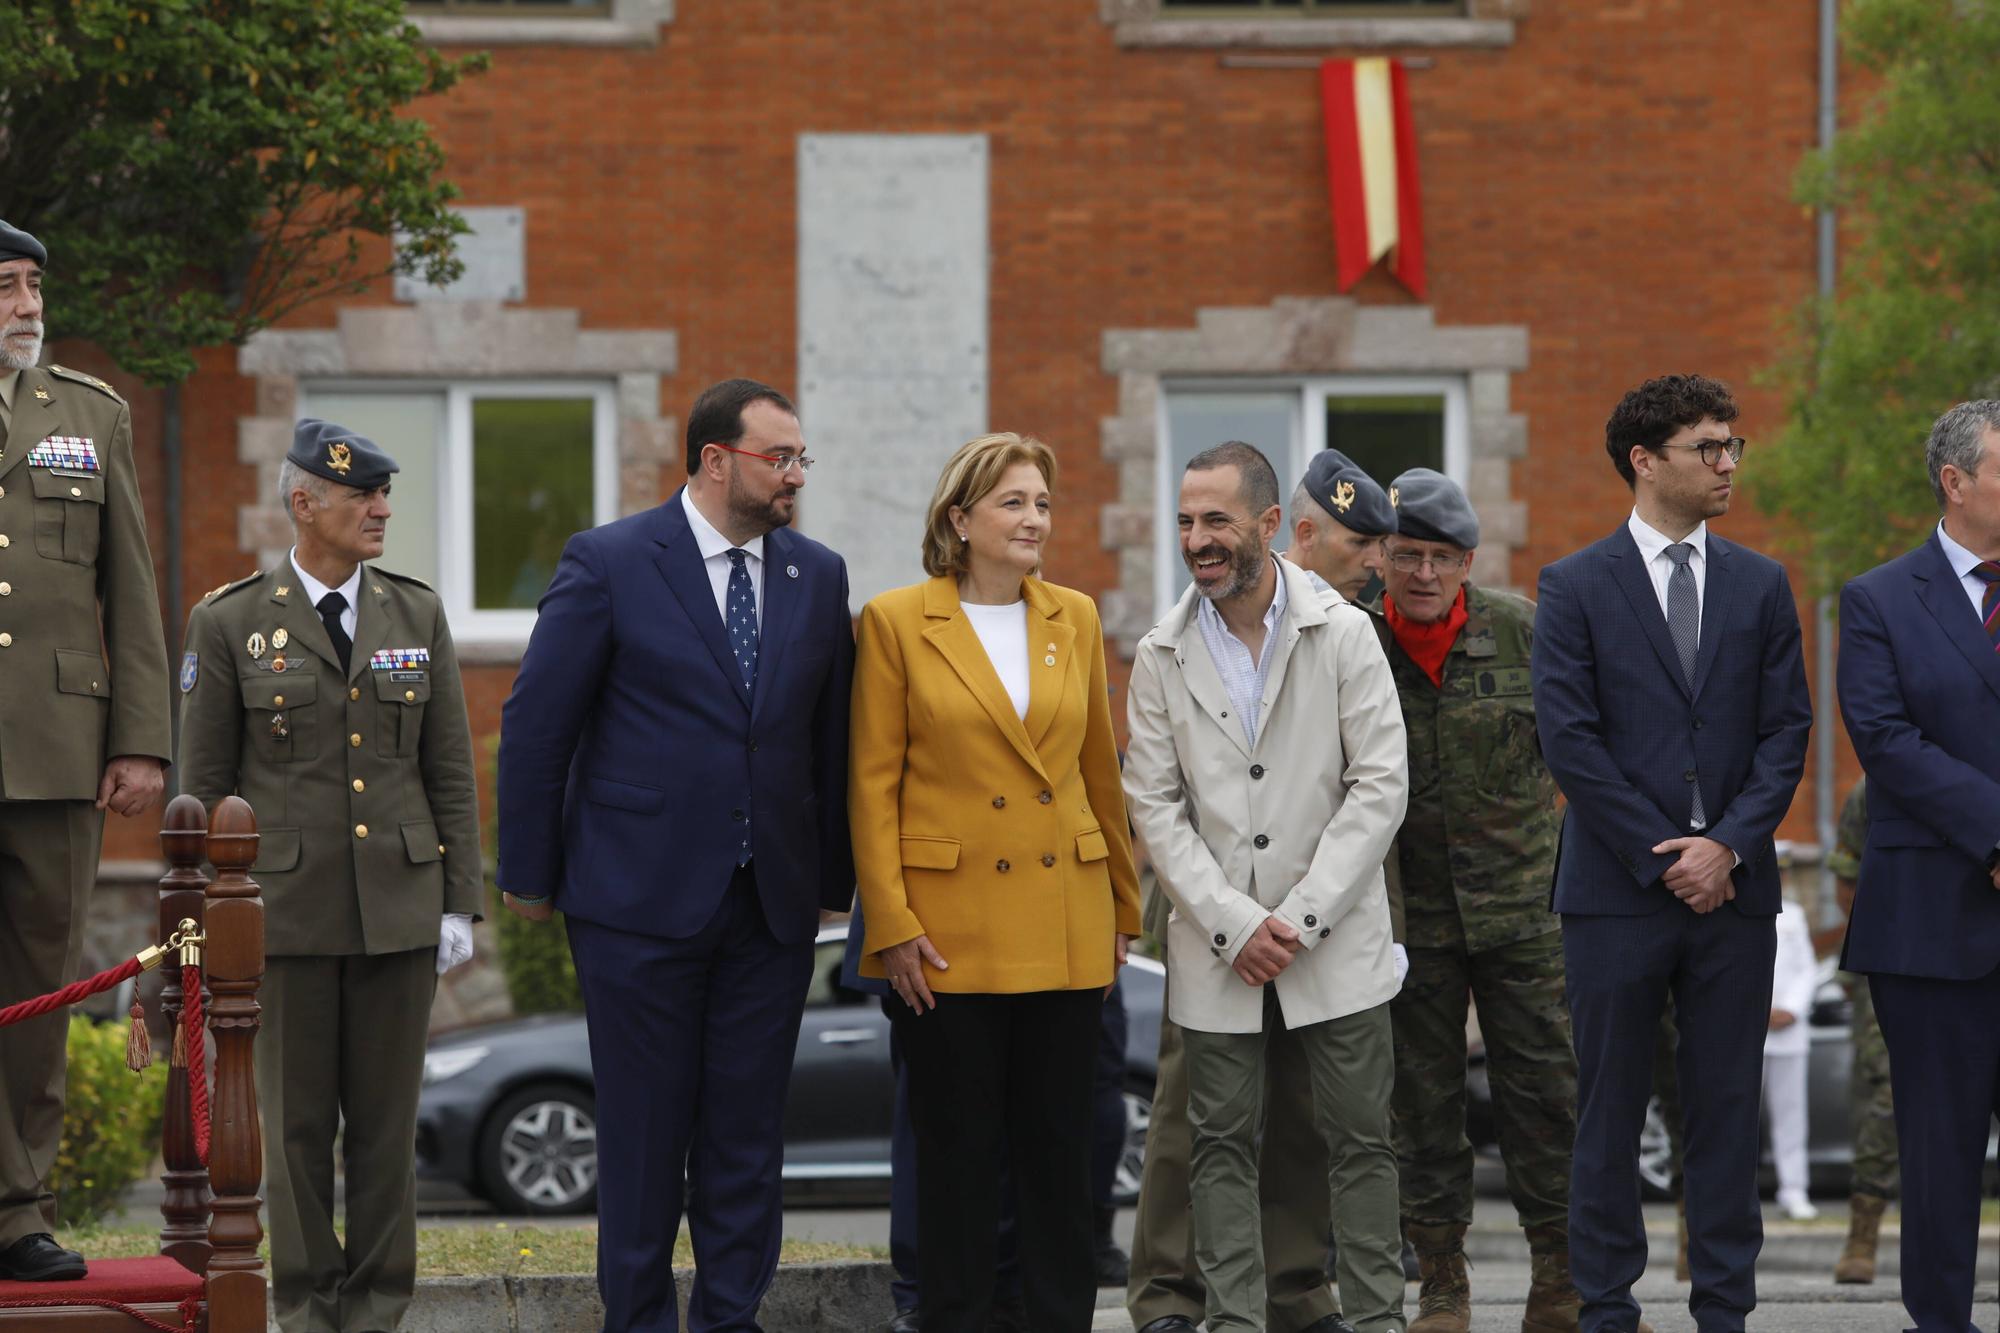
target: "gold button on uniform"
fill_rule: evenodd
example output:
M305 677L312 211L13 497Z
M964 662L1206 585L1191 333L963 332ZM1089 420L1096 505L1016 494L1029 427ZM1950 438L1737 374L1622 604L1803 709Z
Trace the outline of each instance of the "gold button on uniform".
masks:
M368 835L368 830L366 824L359 824L355 826L355 836L360 839L365 839Z
M350 689L349 697L351 701L360 699L360 692L357 686Z
M0 581L0 596L7 596L11 595L12 590L10 582Z
M353 748L359 748L362 743L362 736L358 733L354 733L350 735L350 746Z
M13 641L10 633L0 633L0 648L11 647Z
M82 494L81 489L77 487L70 487L70 494L74 497L80 498Z
M361 779L357 778L352 781L352 790L357 793L365 792L365 782Z
M405 697L406 702L414 702L415 699L414 690L406 690L404 697Z
M273 701L274 707L282 707L285 702L284 696L280 695L275 695Z
M441 843L442 844L438 844L438 852L441 856L446 854L446 845Z
M6 549L10 544L10 540L6 534L0 534L0 549Z

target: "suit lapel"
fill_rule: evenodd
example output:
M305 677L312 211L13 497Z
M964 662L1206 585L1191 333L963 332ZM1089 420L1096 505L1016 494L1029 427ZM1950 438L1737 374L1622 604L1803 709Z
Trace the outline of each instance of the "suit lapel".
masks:
M1966 597L1962 585L1934 535L1926 542L1928 570L1920 568L1916 576L1918 598L1934 618L1945 636L1995 694L2000 696L2000 655Z
M1278 577L1287 581L1285 615L1271 632L1279 637L1270 650L1273 654L1263 698L1269 701L1279 700L1290 659L1305 627L1326 624L1326 614L1310 581L1301 573L1297 573L1289 560L1277 560ZM1257 736L1260 747L1268 733L1269 709L1261 705Z
M1039 748L1056 716L1074 651L1076 629L1062 618L1062 606L1038 579L1028 579L1025 584L1030 685L1030 703L1024 726L1030 742Z
M347 675L350 682L367 672L373 653L385 646L391 627L388 611L388 595L364 564L356 597L358 603L356 625L351 647L350 664Z
M1735 580L1731 576L1733 547L1710 532L1706 542L1706 568L1703 583L1696 674L1693 697L1699 698L1723 641L1727 636L1727 617L1733 602Z
M1206 637L1190 615L1187 631L1182 638L1175 658L1182 668L1183 678L1191 696L1211 717L1233 745L1247 758L1250 750L1245 738L1240 718L1230 718L1228 694L1207 647Z
M658 537L662 549L655 555L655 565L740 702L748 709L751 702L716 603L712 585L682 507L686 503L684 490L660 507L663 532Z
M1614 578L1627 598L1637 619L1670 678L1684 695L1692 696L1680 659L1669 634L1665 617L1644 561L1628 529L1622 526L1611 537L1607 550Z
M752 717L760 715L765 697L773 691L767 686L774 681L788 642L801 591L802 573L790 559L792 539L789 529L777 528L766 534L763 546L762 575L762 616L759 632L759 656L756 687L752 700Z
M12 413L0 462L0 478L4 478L24 463L33 446L51 435L73 434L65 428L61 405L61 383L37 366L22 371L17 379ZM105 465L104 442L100 442L99 462L100 472Z
M949 578L933 578L926 587L925 612L933 621L922 634L940 653L1014 748L1046 781L1047 775L1040 757L995 670L981 640L961 607L955 583Z

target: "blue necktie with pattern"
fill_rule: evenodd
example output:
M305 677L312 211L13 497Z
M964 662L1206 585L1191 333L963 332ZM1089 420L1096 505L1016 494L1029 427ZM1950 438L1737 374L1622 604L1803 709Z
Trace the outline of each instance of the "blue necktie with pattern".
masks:
M755 598L747 565L747 552L740 548L730 548L726 553L732 565L726 591L726 627L731 649L738 663L746 690L754 693L758 662L759 634ZM738 866L747 865L751 858L750 823L747 811L744 818Z

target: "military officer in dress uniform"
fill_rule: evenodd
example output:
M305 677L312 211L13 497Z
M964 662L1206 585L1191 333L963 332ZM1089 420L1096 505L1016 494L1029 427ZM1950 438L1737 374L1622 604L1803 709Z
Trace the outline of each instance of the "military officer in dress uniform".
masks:
M130 817L157 803L170 750L170 695L163 635L133 458L129 409L117 393L99 379L57 366L37 367L43 338L41 281L48 254L35 238L0 221L0 1007L31 998L76 980L106 808ZM58 1153L64 1118L66 1017L59 1013L0 1029L0 1280L76 1279L85 1275L84 1259L52 1241L57 1209L46 1179Z
M1473 1208L1473 1151L1466 1133L1467 999L1474 1001L1486 1046L1507 1185L1531 1251L1532 1281L1521 1323L1522 1333L1575 1333L1580 1303L1569 1273L1567 1214L1578 1079L1565 1001L1560 922L1547 908L1559 830L1554 779L1542 760L1529 674L1535 605L1524 597L1474 585L1467 577L1480 536L1477 517L1459 485L1436 471L1417 467L1397 476L1390 491L1398 529L1385 543L1384 597L1370 606L1396 683L1408 739L1410 800L1398 843L1410 965L1409 981L1390 1004L1396 1047L1395 1109L1404 1226L1419 1255L1423 1285L1410 1333L1467 1333L1470 1296L1463 1242Z
M423 582L369 564L382 550L393 461L372 442L329 422L301 420L278 478L297 544L276 568L215 589L190 614L182 670L181 785L210 804L233 792L258 813L262 843L253 871L264 891L268 956L256 1077L264 1118L275 1315L286 1333L383 1333L396 1327L412 1295L415 1275L414 1122L436 975L468 957L483 888L471 744L455 652L438 595ZM345 1116L346 1244L334 1232L334 1143Z

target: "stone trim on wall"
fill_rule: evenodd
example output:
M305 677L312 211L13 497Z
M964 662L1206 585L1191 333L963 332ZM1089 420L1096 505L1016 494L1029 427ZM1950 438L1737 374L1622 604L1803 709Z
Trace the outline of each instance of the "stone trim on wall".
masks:
M1469 0L1464 16L1394 17L1255 17L1167 15L1160 0L1099 0L1100 18L1113 28L1117 43L1124 47L1234 48L1413 47L1505 47L1515 41L1516 20L1525 16L1531 0Z
M256 501L238 510L238 545L264 568L283 558L292 541L288 517L275 500L278 467L290 445L301 379L445 380L585 378L616 383L619 514L635 513L659 502L663 466L676 456L677 421L660 415L661 379L677 369L677 336L672 330L583 330L577 310L506 307L494 302L474 301L341 309L334 329L260 331L238 353L238 372L256 383L256 414L238 419L238 460L257 468ZM516 660L519 650L501 645L496 660ZM473 661L482 650L468 644L462 656Z
M675 18L675 0L613 0L609 15L592 17L466 14L408 15L409 20L431 44L491 46L523 45L617 47L658 45L663 29Z
M1511 467L1527 451L1526 421L1510 409L1511 376L1528 365L1529 337L1523 325L1437 327L1430 307L1362 305L1349 298L1281 298L1268 307L1201 309L1193 329L1107 330L1103 336L1103 370L1119 377L1119 413L1100 422L1102 456L1119 467L1118 498L1100 508L1101 540L1119 559L1119 585L1099 599L1104 628L1128 658L1155 620L1155 501L1160 436L1158 415L1163 381L1177 377L1367 374L1452 374L1466 377L1470 463L1466 487L1483 529L1478 567L1489 586L1508 587L1511 554L1525 542L1526 504L1513 498Z

